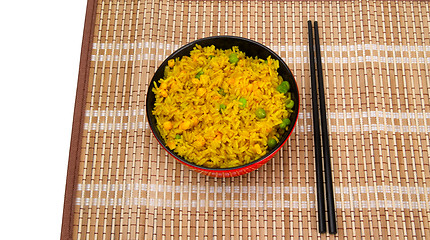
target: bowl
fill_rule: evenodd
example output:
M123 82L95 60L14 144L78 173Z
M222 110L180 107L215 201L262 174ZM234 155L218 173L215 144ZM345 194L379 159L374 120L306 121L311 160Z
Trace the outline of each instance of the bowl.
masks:
M267 47L253 40L235 36L214 36L196 40L183 46L170 55L159 67L155 73L151 81L147 92L146 109L149 125L153 134L161 146L172 156L179 162L200 173L215 177L234 177L248 173L257 169L266 163L283 147L293 130L297 121L299 110L299 94L297 84L292 73L284 61L274 52ZM238 46L240 51L245 52L246 56L258 57L266 60L268 56L279 61L278 74L283 77L284 81L288 81L290 85L290 91L295 104L293 108L293 112L290 117L291 127L286 131L281 136L277 145L269 150L265 155L250 163L240 166L228 168L211 168L200 166L188 161L173 151L168 148L160 133L157 128L157 121L153 113L155 99L155 95L152 90L155 82L159 85L159 81L164 75L164 70L168 63L168 60L190 55L190 52L197 44L203 47L213 45L217 48L222 49L229 49L234 46Z

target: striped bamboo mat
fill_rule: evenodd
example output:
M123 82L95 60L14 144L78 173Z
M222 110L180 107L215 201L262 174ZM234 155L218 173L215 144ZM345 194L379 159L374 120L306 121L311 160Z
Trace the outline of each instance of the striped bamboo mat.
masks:
M429 158L430 144L430 13L429 2L395 1L318 1L312 2L290 1L147 1L141 0L127 1L89 0L82 52L65 199L62 239L293 239L306 238L424 239L430 235L430 162ZM148 128L145 111L145 102L148 85L158 65L177 48L193 40L214 35L237 35L255 40L266 45L283 57L296 77L301 95L301 111L296 128L285 146L268 164L249 174L237 178L217 179L200 175L179 164L162 149ZM317 227L310 80L308 57L307 20L317 20L320 27L327 110L331 145L338 231L336 235L318 234Z

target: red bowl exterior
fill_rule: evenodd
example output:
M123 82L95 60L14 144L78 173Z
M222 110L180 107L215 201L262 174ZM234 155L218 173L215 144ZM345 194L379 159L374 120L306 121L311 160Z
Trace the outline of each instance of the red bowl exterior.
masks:
M181 50L192 45L197 41L224 38L228 38L228 40L237 41L244 41L249 44L253 44L257 47L264 47L272 56L276 56L276 59L280 60L285 67L284 68L290 75L294 84L294 88L296 95L294 99L296 103L294 107L294 119L292 129L287 130L288 135L282 137L283 141L278 144L275 149L269 150L268 155L246 165L230 168L215 168L217 169L199 166L189 162L177 155L164 144L163 141L157 132L155 120L151 119L151 105L149 102L150 92L147 95L147 112L149 125L153 134L161 146L174 158L181 163L195 171L208 176L224 178L230 177L234 177L246 174L259 168L270 160L283 146L289 138L296 125L299 113L300 100L299 96L300 96L294 77L288 67L279 56L265 46L251 40L233 36L215 36L197 40L182 47L166 59L158 69L153 78L148 89L151 91L155 75L160 74L160 69L164 69L162 65L167 65L167 61L173 57L177 57Z

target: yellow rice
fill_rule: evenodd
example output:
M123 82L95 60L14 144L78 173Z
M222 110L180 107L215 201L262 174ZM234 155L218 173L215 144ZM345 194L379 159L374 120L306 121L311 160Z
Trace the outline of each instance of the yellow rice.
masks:
M290 93L282 94L275 89L284 80L278 75L279 61L270 58L262 59L248 57L236 47L227 50L217 49L213 46L203 47L196 45L188 56L171 60L165 70L164 78L160 80L153 90L156 96L156 102L153 112L157 120L157 127L169 148L190 162L212 168L225 168L239 166L254 161L268 152L268 137L279 140L280 134L278 127L284 118L288 118L291 111L285 108L285 103L290 97ZM257 118L255 113L258 108L263 108L266 112L266 117L262 119ZM235 65L229 62L230 53L236 53L239 60ZM240 98L246 98L246 106L243 108Z

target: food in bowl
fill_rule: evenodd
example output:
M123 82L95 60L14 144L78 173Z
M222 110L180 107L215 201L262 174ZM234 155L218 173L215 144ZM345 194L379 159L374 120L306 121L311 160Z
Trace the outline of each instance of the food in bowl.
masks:
M155 83L153 90L155 97L154 107L152 112L157 121L157 128L168 148L188 161L200 166L211 168L231 168L247 164L256 160L263 156L280 141L280 136L291 127L290 115L292 114L295 103L291 97L290 86L278 73L279 62L270 56L265 59L247 56L236 45L229 49L218 49L213 45L203 47L196 44L189 56L185 56L169 60L164 70L164 77L159 80L159 84Z

